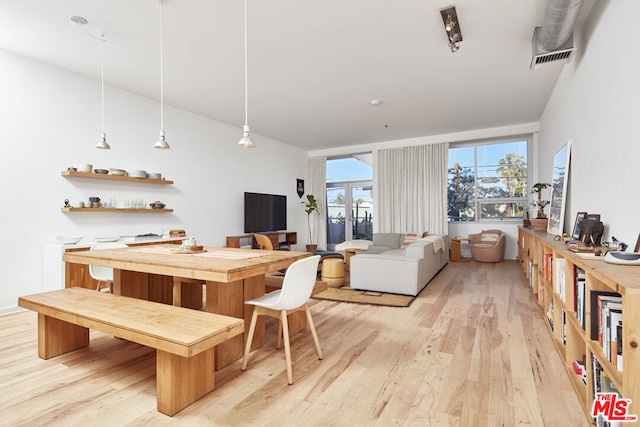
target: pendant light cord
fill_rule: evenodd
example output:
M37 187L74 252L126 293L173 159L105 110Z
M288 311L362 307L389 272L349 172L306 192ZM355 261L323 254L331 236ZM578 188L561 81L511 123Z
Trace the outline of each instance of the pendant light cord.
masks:
M104 92L104 45L106 41L104 34L102 34L101 37L101 131L103 135L104 133Z
M245 95L245 127L248 126L248 56L247 52L248 48L247 37L248 39L247 22L247 0L244 0L244 73Z
M164 129L163 121L164 116L163 97L164 99L163 80L163 8L164 4L163 0L160 0L160 117L160 128L162 132Z

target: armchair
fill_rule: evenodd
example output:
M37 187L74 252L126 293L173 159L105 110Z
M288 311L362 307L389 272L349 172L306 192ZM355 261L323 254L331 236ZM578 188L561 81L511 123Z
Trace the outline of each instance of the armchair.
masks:
M471 234L468 237L472 256L475 261L482 262L499 262L503 260L505 252L506 242L506 235L499 230L483 230L481 233Z

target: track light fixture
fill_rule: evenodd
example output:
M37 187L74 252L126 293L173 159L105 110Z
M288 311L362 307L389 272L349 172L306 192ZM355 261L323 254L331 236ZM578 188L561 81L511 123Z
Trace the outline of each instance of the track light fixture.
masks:
M440 11L443 21L448 40L448 46L453 54L460 48L459 43L463 40L455 6Z

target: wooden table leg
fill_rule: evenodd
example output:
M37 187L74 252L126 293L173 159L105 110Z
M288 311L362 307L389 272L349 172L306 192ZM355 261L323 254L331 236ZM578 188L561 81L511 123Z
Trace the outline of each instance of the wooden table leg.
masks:
M85 347L89 345L89 328L76 325L38 313L38 356L43 359L47 359L72 351Z
M114 276L113 287L113 293L117 295L122 295L147 300L149 300L149 275L145 273L130 271L126 270L114 269L113 272Z
M203 280L177 277L173 277L173 305L178 306L195 309L201 309L203 304L202 287L205 283Z
M219 370L243 356L244 344L249 328L253 307L245 305L244 301L264 295L265 290L264 281L264 276L257 276L241 280L227 283L206 281L206 311L210 312L245 319L245 333L229 339L215 347L215 369ZM256 327L252 349L262 346L264 342L265 328L263 318L259 318Z
M158 411L170 416L175 414L214 389L214 348L210 348L189 358L183 357L160 350L156 350L156 357L157 407Z

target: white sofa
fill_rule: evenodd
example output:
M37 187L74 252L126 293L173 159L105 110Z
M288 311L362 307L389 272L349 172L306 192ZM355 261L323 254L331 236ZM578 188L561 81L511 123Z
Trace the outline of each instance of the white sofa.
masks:
M427 284L448 262L448 245L443 236L428 236L417 240L404 248L391 250L376 254L369 254L365 252L354 255L350 260L350 287L355 289L416 296Z

